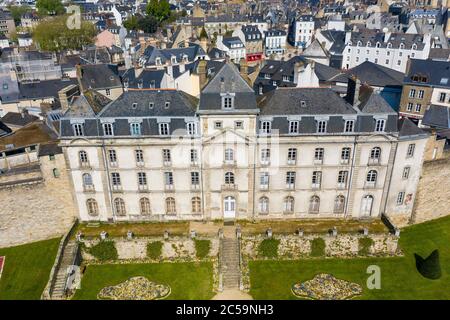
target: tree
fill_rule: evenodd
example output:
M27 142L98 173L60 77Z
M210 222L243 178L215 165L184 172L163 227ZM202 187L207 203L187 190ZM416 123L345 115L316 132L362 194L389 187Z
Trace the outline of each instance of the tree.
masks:
M85 45L92 44L96 33L94 25L90 22L82 21L80 29L69 29L66 24L68 15L63 15L42 21L33 31L33 40L39 45L40 49L50 51L58 51L68 49L80 49Z
M158 22L161 22L165 20L169 17L171 12L170 9L170 5L167 0L150 0L147 5L146 10L146 11L149 16L153 16L156 18Z
M208 36L206 30L203 28L205 27L203 27L200 33L200 39L208 39Z
M137 30L139 27L139 20L136 16L132 16L123 22L123 26L128 30Z
M151 15L139 19L138 24L138 28L142 30L146 33L154 33L156 32L159 25L158 20L153 16L149 16Z
M16 25L18 25L20 24L22 15L26 13L31 11L31 7L25 5L23 6L9 6L8 8L13 18Z
M37 10L38 8L38 13L44 15L57 15L65 13L65 9L61 1L62 0L37 0L36 5Z

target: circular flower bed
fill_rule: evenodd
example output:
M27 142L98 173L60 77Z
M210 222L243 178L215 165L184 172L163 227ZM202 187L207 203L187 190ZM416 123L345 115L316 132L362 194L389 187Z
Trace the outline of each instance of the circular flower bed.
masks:
M293 294L299 297L312 299L325 300L342 300L349 299L358 295L362 294L362 288L358 284L335 278L332 274L317 274L313 279L300 283L294 284L292 288Z
M137 277L133 277L117 285L103 288L98 295L98 299L122 300L152 300L161 299L167 297L170 293L170 287L166 285L160 284L155 283L150 281L144 277L141 276Z

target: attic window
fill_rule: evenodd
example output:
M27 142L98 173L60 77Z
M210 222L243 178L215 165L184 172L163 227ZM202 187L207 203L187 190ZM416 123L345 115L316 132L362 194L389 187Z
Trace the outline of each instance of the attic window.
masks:
M303 100L300 101L300 106L302 107L306 107L306 102Z
M167 110L170 106L170 103L171 102L167 101L165 103L165 107Z
M441 84L445 85L448 84L448 80L450 79L446 78L441 78L440 83Z
M114 80L114 76L110 76L110 80L113 81Z
M154 107L154 103L153 102L149 102L149 109L153 109Z
M133 103L132 105L132 109L136 109L137 107L137 103Z
M171 62L173 63L177 63L177 58L174 56L171 57Z

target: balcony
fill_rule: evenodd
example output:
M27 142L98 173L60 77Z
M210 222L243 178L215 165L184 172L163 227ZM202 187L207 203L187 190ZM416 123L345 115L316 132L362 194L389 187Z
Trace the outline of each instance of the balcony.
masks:
M200 184L191 184L191 191L200 191Z
M198 167L199 165L198 161L191 161L190 164L191 167Z
M91 185L83 185L83 191L88 193L91 192L95 192L95 188L93 184L89 184Z
M347 188L347 184L345 183L338 183L337 185L337 189L338 189L342 190Z
M269 189L269 185L267 184L261 184L259 187L260 190L268 190Z
M224 191L228 191L237 190L238 188L236 184L223 184L221 187L222 190Z
M341 165L348 165L349 163L349 159L341 159L340 162Z
M321 184L319 183L312 183L311 186L312 189L315 190L319 190L321 188Z
M174 191L174 185L172 184L166 184L165 187L165 191Z
M316 165L320 165L323 164L323 159L314 159L313 163Z
M296 165L296 160L294 159L288 159L287 162L288 165Z
M122 192L122 186L120 185L113 185L112 187L112 191L115 192Z
M294 190L295 188L295 183L287 183L286 185L286 189L290 190Z
M138 191L141 192L148 192L148 186L145 184L141 185L140 183L138 186Z
M380 163L380 159L378 158L369 158L368 163L368 165L379 165Z
M137 163L136 161L136 166L139 167L144 167L145 165L146 164L142 161L138 161Z
M368 189L372 189L376 188L376 182L374 181L366 181L364 185L364 188Z
M109 162L110 167L115 167L113 168L118 167L118 163L115 161L111 162Z
M90 169L91 167L90 163L88 162L80 162L80 168L85 169Z
M163 161L163 166L168 167L170 167L172 165L171 162L172 161Z
M262 166L269 166L270 164L270 160L268 159L263 159L265 160L261 160L260 163Z

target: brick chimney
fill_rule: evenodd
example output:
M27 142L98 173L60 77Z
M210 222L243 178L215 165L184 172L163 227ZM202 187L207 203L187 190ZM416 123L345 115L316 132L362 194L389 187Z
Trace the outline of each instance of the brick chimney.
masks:
M199 60L199 62L197 68L197 72L199 76L200 88L202 88L206 85L207 79L207 61L205 60Z

